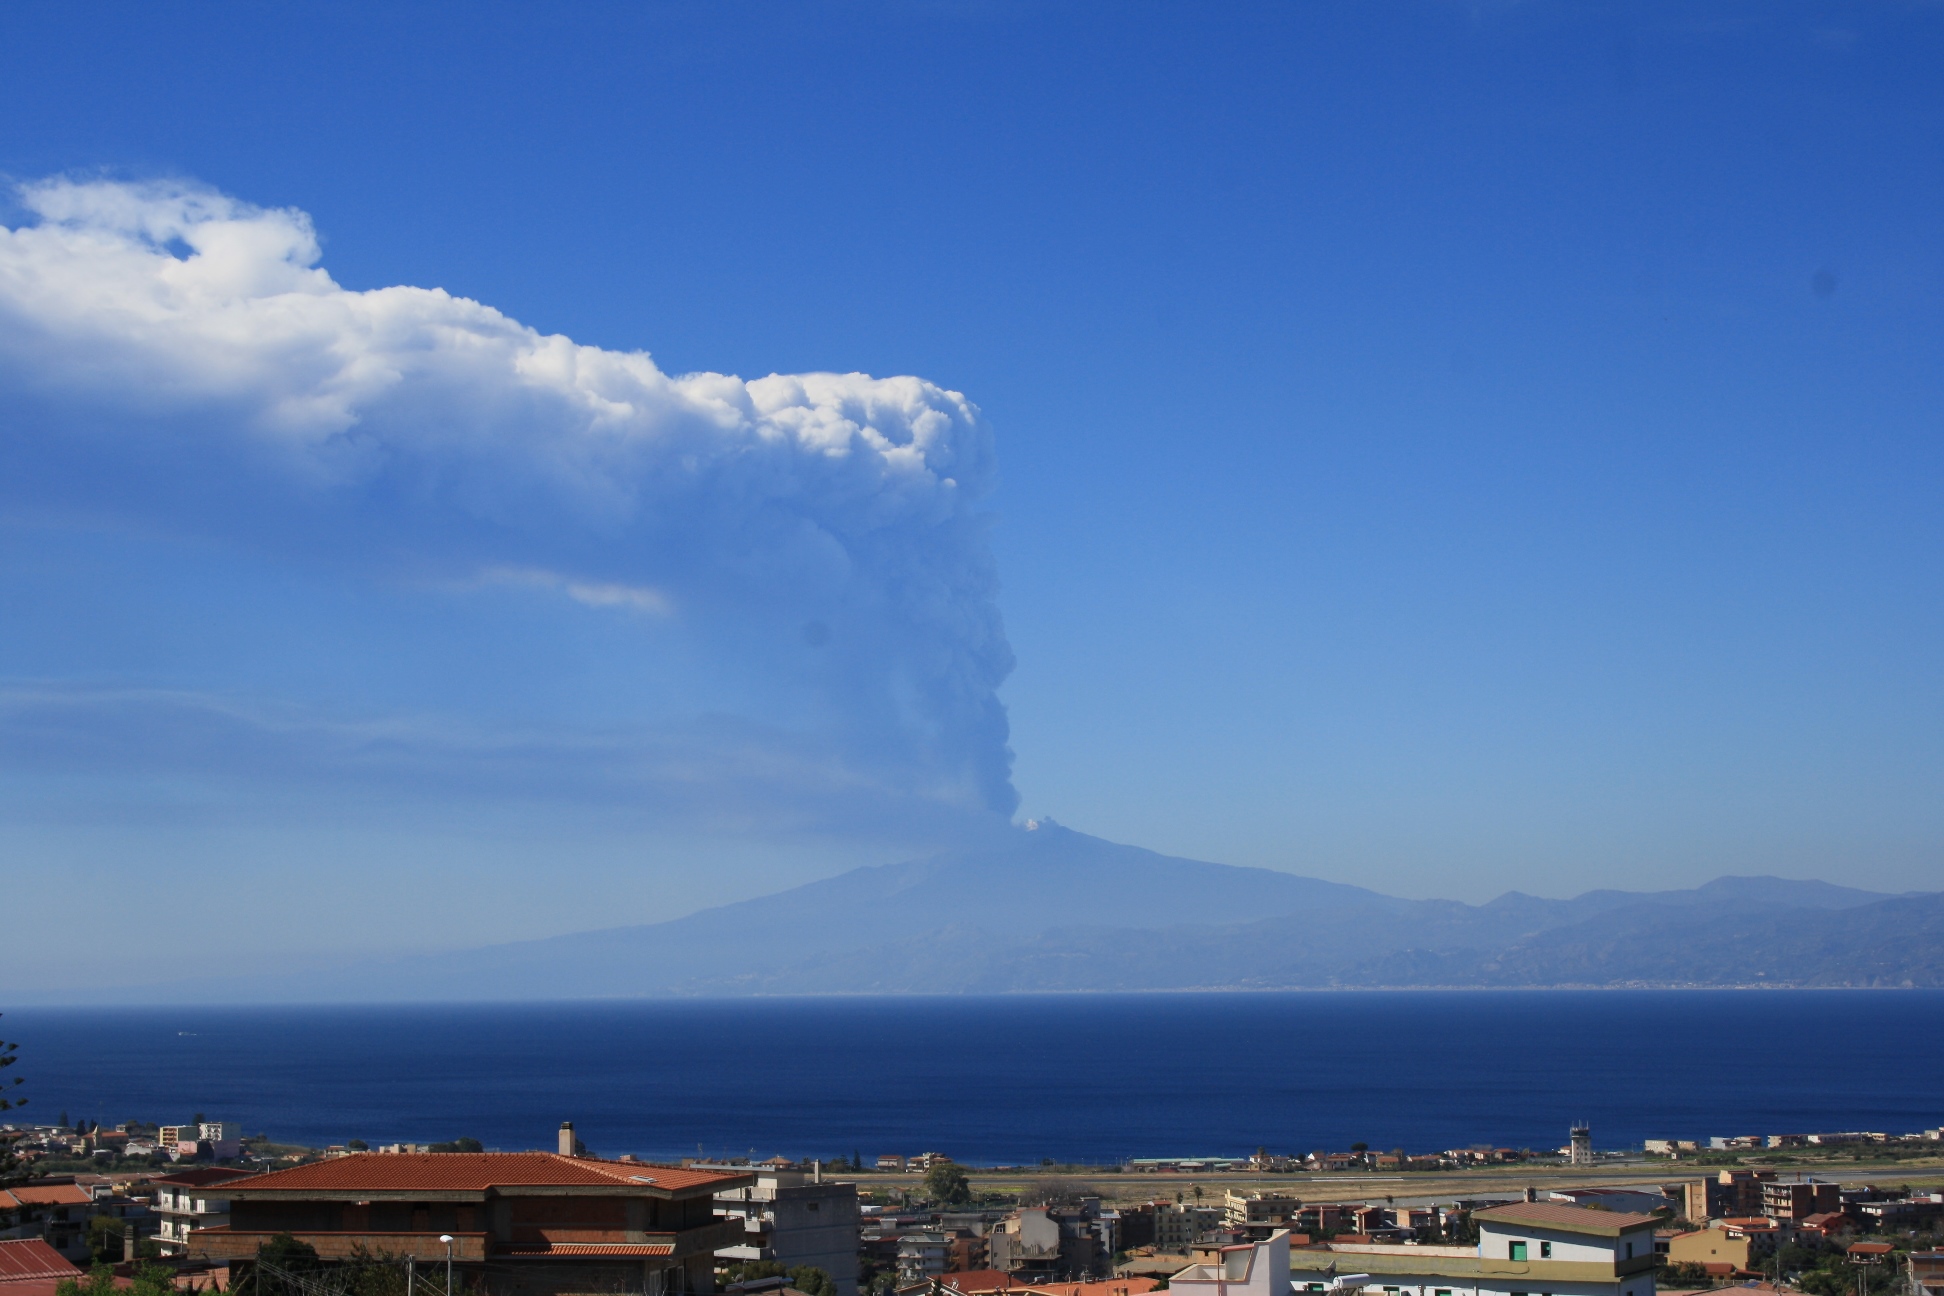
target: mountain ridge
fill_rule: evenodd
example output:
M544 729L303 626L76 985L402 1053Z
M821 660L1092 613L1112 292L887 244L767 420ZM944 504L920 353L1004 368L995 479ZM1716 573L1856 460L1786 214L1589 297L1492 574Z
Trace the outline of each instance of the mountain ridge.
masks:
M147 992L171 1001L283 1001L512 1000L702 995L1094 992L1205 989L1486 988L1610 985L1944 985L1944 893L1877 893L1816 881L1729 875L1690 889L1659 892L1592 891L1561 901L1509 891L1483 904L1398 898L1346 883L1167 856L1046 823L971 846L894 864L865 866L790 889L660 922L619 926L453 951L400 956L295 976L185 982Z

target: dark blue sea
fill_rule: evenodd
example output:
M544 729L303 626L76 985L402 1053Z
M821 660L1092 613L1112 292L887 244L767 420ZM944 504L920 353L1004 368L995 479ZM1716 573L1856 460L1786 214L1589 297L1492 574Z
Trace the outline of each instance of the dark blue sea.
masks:
M1572 1121L1589 1120L1600 1148L1636 1147L1643 1138L1844 1129L1912 1131L1944 1123L1944 991L1408 992L607 1002L534 1005L13 1010L0 1019L0 1036L18 1041L28 1117L174 1122L198 1112L305 1145L478 1138L490 1148L550 1147L564 1118L598 1154L820 1156L939 1150L970 1164L1106 1163L1136 1156L1202 1156L1347 1147L1353 1141L1420 1152L1477 1143L1557 1148Z

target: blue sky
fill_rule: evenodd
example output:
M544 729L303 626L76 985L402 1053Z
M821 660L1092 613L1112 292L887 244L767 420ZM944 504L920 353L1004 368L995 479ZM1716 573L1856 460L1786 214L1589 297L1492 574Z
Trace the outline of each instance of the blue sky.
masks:
M1927 5L1263 4L1259 5L885 4L12 7L0 20L0 168L16 186L0 224L68 241L20 242L0 320L0 863L8 895L98 923L100 977L159 966L158 914L226 931L239 955L457 944L652 919L934 846L1029 813L1169 852L1449 897L1689 885L1726 872L1773 872L1892 889L1944 886L1940 462L1944 12ZM759 470L701 432L722 390L664 375L915 374L933 387L754 396L737 447L879 400L900 428L944 418L914 487L897 441L836 461L804 440ZM610 458L567 378L535 395L516 325L658 366L626 377L640 419L699 438L703 460ZM508 357L349 383L346 409L317 412L318 357L440 357L462 308L359 295L398 284L483 303ZM153 222L185 206L238 232L236 274L151 329L125 298L193 249ZM264 273L307 274L301 218L332 288L299 341L225 313Z

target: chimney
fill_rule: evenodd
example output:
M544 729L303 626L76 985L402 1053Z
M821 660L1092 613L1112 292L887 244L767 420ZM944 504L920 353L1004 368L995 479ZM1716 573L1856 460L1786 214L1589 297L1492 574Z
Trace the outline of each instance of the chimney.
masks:
M1537 1201L1536 1188L1531 1186L1527 1186L1524 1191L1524 1201L1528 1203L1534 1203Z
M820 1160L813 1160L812 1165L813 1178L812 1183L821 1184L821 1164Z
M574 1156L576 1151L576 1141L573 1123L565 1120L560 1126L558 1142L559 1154L565 1156Z
M122 1240L123 1259L124 1263L133 1263L137 1257L136 1225L130 1223L124 1225Z

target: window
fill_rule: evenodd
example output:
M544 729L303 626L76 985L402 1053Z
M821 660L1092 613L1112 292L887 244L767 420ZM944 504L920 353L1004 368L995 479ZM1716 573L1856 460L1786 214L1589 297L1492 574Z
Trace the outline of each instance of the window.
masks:
M1625 1244L1625 1256L1629 1259L1633 1258L1634 1252L1634 1242L1629 1242Z
M1524 1261L1528 1259L1528 1245L1526 1241L1521 1240L1509 1242L1508 1258L1513 1261ZM1524 1294L1516 1293L1513 1296L1524 1296Z
M1547 1259L1551 1258L1552 1252L1552 1243L1549 1241L1541 1241L1540 1246L1540 1254L1542 1259Z

